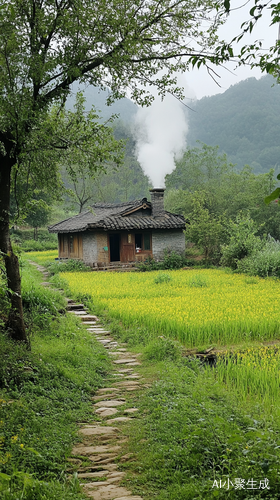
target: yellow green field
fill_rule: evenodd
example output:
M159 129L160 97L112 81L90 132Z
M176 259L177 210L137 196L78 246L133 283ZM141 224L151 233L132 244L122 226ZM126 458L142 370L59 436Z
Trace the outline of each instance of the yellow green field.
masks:
M276 339L280 338L280 289L279 282L270 279L252 278L244 275L230 274L222 270L209 269L203 270L158 271L147 273L63 273L60 275L66 279L73 294L91 296L93 303L107 310L110 316L121 320L124 325L131 326L141 325L146 327L156 334L165 335L179 340L186 346L191 347L204 344L217 344L224 345L243 341Z

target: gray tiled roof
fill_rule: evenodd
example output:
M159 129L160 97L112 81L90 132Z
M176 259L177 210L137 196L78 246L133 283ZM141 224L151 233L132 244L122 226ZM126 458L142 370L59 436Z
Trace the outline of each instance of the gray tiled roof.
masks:
M185 220L183 216L174 214L164 211L161 217L153 217L150 215L136 215L125 216L130 212L138 208L141 209L144 205L149 212L151 209L151 203L147 201L145 197L143 200L138 200L119 204L97 203L92 206L92 209L53 225L48 228L50 232L57 233L80 232L89 229L119 230L150 229L185 229Z

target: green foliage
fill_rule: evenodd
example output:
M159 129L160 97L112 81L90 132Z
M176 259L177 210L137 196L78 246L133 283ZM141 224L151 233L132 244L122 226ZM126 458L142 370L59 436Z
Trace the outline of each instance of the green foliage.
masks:
M159 379L143 397L140 403L141 418L134 426L132 434L131 450L139 456L134 469L139 473L132 479L139 495L160 500L200 500L217 498L235 500L237 496L241 499L264 498L276 500L279 489L278 461L280 457L278 437L279 427L277 420L267 421L262 416L261 408L257 405L245 403L239 404L237 396L215 378L215 370L203 368L197 361L183 360L178 364L165 362L157 366L160 373ZM235 487L213 488L214 480L226 482L228 477L234 484L235 478L243 478L246 482L252 477L258 481L266 477L269 481L269 490L255 490L253 497L246 488L236 491Z
M157 284L169 282L172 279L170 275L166 273L158 273L154 280L155 283Z
M239 261L255 253L263 247L263 243L259 236L255 236L258 230L254 221L246 214L241 215L237 217L235 222L230 221L228 229L230 235L229 244L222 247L222 252L221 265L222 265L236 269Z
M55 262L51 262L47 264L47 268L50 274L53 275L57 274L61 272L90 272L91 268L83 263L83 261L75 259L70 259L68 260L59 260Z
M280 243L272 238L269 238L267 242L260 248L247 257L237 262L237 268L239 272L245 273L251 275L257 275L263 277L268 277L268 276L280 278Z
M207 280L202 276L198 275L194 275L188 282L188 286L193 287L200 288L209 286L208 285Z
M25 314L32 337L32 354L25 345L12 342L0 329L0 349L1 353L0 384L2 391L0 395L0 418L1 436L0 459L1 466L0 483L0 497L6 500L16 500L20 498L27 500L75 500L83 497L78 482L75 478L67 479L64 472L67 465L65 460L77 438L76 422L92 418L91 396L95 389L101 385L110 364L103 349L74 316L58 314L60 306L65 306L64 300L59 293L39 286L37 272L33 267L24 262L23 269L23 302L28 308Z
M166 249L164 252L164 259L161 261L156 261L152 258L148 258L147 261L143 262L137 264L137 269L142 272L149 271L157 270L174 269L179 269L186 265L192 265L192 262L186 260L182 255L178 254L174 251L170 251Z
M204 207L204 198L203 193L196 193L192 199L192 210L189 215L188 213L189 223L186 228L186 239L191 242L195 243L197 247L202 248L205 259L213 262L218 263L220 259L221 247L226 238L225 219L222 215L216 217L210 213L208 209Z
M5 388L11 390L21 387L23 383L27 382L30 378L34 378L36 376L37 368L37 361L36 356L33 355L25 344L20 344L12 341L0 330L0 350L1 354L0 375L0 387L1 389ZM35 371L32 370L34 366Z
M163 360L175 361L181 358L182 354L182 347L180 343L174 340L166 338L162 336L147 344L143 352L143 357L148 360L155 361L165 361Z
M200 144L200 147L188 149L180 162L176 162L176 167L173 173L166 177L166 181L168 188L165 205L167 210L185 215L190 222L194 208L194 199L200 202L201 208L209 212L209 216L227 225L227 220L235 218L240 211L247 210L258 226L262 226L262 233L271 234L274 238L280 239L280 213L278 205L274 203L266 205L263 199L271 192L275 185L274 171L272 170L265 174L255 175L251 167L247 165L240 171L236 170L233 165L229 163L226 156L219 154L218 148Z

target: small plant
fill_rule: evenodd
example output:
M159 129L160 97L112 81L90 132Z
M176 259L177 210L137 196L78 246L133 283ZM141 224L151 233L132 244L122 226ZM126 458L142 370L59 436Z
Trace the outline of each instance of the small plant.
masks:
M157 284L169 282L172 279L170 275L166 273L160 273L155 277L154 282L155 283Z
M161 336L146 346L144 353L144 359L158 361L168 360L173 361L178 360L182 355L182 347L177 341Z
M61 272L82 272L91 271L90 267L85 265L82 261L73 259L68 259L70 260L62 261L58 261L47 264L48 271L53 275L57 274Z
M203 287L207 287L207 283L206 279L202 277L199 275L194 275L188 283L188 286L193 287L201 288Z

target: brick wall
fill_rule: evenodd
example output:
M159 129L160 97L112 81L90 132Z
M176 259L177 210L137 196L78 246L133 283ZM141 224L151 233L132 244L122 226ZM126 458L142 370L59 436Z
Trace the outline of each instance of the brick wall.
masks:
M172 231L159 231L153 232L152 237L152 248L153 256L155 260L159 260L163 259L164 255L164 250L166 249L170 251L174 251L179 254L185 254L185 236L182 230L174 230Z

